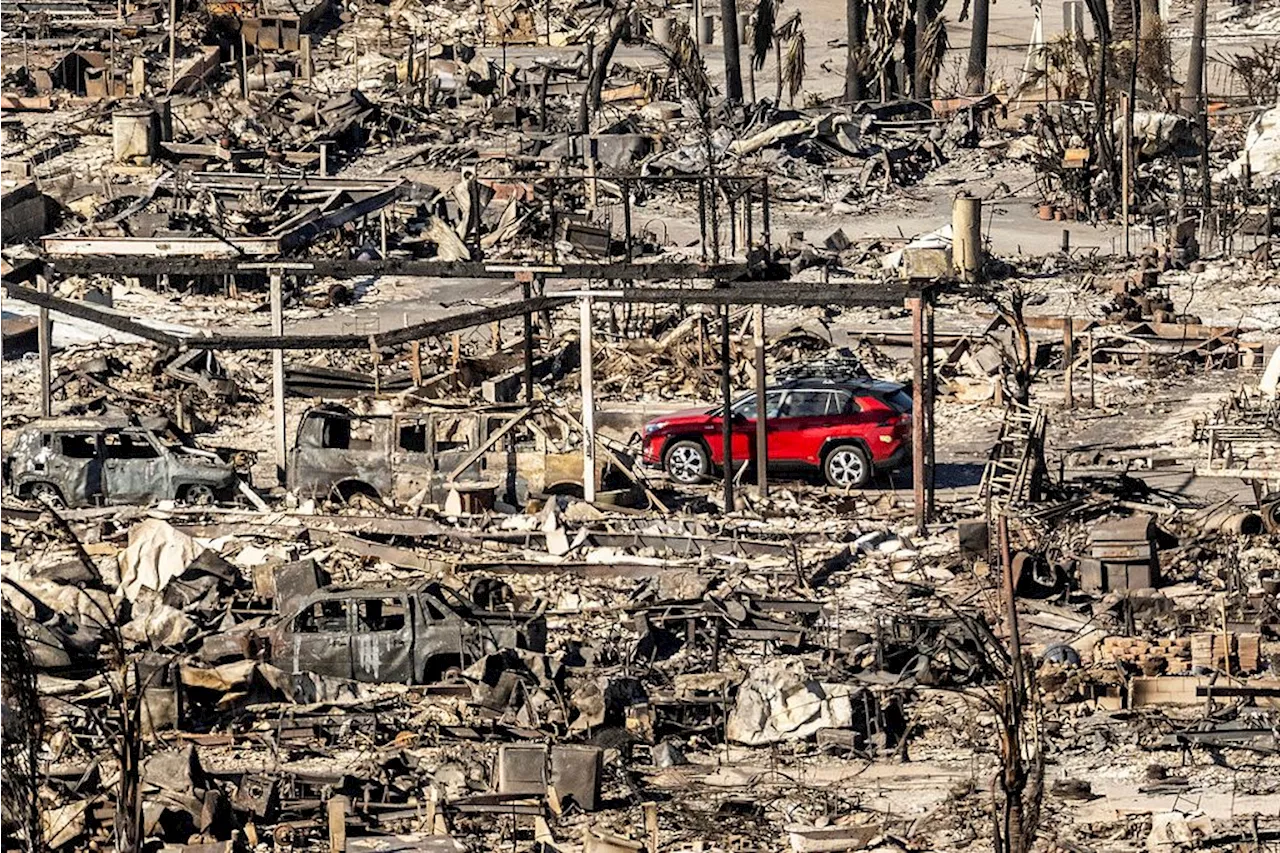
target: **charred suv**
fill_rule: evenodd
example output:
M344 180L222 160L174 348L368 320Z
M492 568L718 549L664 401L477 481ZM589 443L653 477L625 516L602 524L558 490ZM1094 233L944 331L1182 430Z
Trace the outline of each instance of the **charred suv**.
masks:
M508 649L546 650L546 620L540 612L500 611L484 610L458 592L433 582L414 587L364 587L357 589L322 588L301 598L267 633L272 663L291 674L302 671L369 682L434 683L489 654Z
M15 497L77 507L105 504L144 504L169 499L204 505L233 497L239 479L235 465L222 459L216 452L161 439L166 423L163 419L139 421L124 417L39 418L19 431L2 465L7 488Z

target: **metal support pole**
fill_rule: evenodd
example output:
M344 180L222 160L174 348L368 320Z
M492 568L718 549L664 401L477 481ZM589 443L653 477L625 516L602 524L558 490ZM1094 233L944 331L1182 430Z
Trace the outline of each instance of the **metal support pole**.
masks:
M763 181L762 210L762 235L764 247L766 251L771 253L772 249L771 232L771 218L769 184L767 176Z
M483 252L481 242L481 235L482 225L481 220L480 199L481 195L478 175L471 178L469 189L471 213L473 220L473 252L476 260L483 260ZM552 239L554 243L554 233Z
M39 361L41 394L40 399L40 412L42 417L50 417L52 413L51 327L50 312L47 307L39 307L38 312L37 340ZM50 281L47 273L37 276L37 288L40 293L47 294L51 293Z
M592 298L588 295L580 300L580 365L582 404L583 444L583 489L584 499L589 502L594 502L596 498L595 429L594 386L592 356Z
M730 338L730 306L726 304L723 310L721 336L721 395L723 404L722 433L723 470L724 474L723 489L725 512L732 512L734 508L734 479L732 445L731 389Z
M532 404L534 398L533 383L533 333L532 312L526 311L523 315L523 373L524 397L526 404ZM522 271L515 274L521 285L522 297L527 303L531 298L533 272Z
M926 496L925 505L926 509L925 516L926 523L932 523L935 517L936 467L935 421L936 381L934 357L935 327L934 300L933 292L929 289L924 295L925 323L924 359L925 391L925 460L926 476L925 480Z
M632 226L631 191L631 184L629 180L623 178L621 185L623 200L626 256L628 263L633 262L634 252L634 247Z
M1131 112L1132 106L1127 95L1121 94L1120 99L1124 137L1122 140L1121 157L1121 214L1124 231L1124 252L1126 257L1131 256L1130 231L1130 183L1132 166L1131 161L1131 151L1132 135Z
M169 41L169 89L172 90L176 82L176 33L177 11L177 0L170 0L169 11L169 25L168 29ZM110 81L110 74L108 78Z
M753 309L753 336L755 371L756 417L756 428L755 432L757 480L759 496L766 497L768 493L768 464L766 364L765 356L764 305L756 304Z
M277 481L282 485L287 485L287 460L284 369L283 364L283 350L278 347L272 350L272 374L274 443ZM283 273L273 269L270 273L270 301L272 334L278 337L283 336Z
M912 314L912 370L913 382L912 391L913 399L912 440L914 517L918 533L922 535L926 533L927 516L925 446L925 384L923 351L924 347L924 314L922 297L916 296L908 298L907 302Z
M1089 392L1089 408L1096 408L1095 382L1094 353L1094 333L1090 331L1087 338L1088 368Z
M1064 398L1064 404L1067 409L1074 409L1073 378L1073 355L1074 351L1073 328L1073 320L1069 316L1063 318Z
M1014 688L1018 695L1022 694L1024 684L1020 634L1016 604L1016 581L1013 575L1012 559L1007 516L1001 514L998 520L998 532L1002 566L1006 616L1006 628L1009 634L1010 654L1013 672Z

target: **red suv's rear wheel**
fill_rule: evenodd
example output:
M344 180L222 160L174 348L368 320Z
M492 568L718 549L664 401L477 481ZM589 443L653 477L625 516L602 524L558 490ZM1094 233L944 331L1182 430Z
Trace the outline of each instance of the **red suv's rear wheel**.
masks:
M672 480L683 485L690 485L698 483L710 473L711 463L705 447L698 440L682 439L672 443L665 453L664 466Z
M832 486L843 488L856 488L864 486L871 478L872 468L866 453L858 446L849 444L838 446L829 451L825 459L823 468L826 481Z

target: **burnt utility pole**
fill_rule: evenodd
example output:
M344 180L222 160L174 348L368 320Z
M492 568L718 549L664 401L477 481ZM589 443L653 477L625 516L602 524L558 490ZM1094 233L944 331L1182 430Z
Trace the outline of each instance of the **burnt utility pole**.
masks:
M865 53L864 46L866 23L866 0L846 0L847 48L847 60L844 99L851 102L860 101L866 98L865 70L862 66L862 60Z
M967 70L967 87L969 94L977 95L987 91L987 72L990 0L972 0L971 39L970 43Z
M740 49L738 27L738 16L736 0L721 0L722 31L726 85L725 95L727 100L734 103L741 103L743 99L743 90L740 57Z

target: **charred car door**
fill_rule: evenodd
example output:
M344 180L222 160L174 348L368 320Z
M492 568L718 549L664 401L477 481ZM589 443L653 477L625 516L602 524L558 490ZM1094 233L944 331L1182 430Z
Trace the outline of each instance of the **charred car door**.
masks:
M108 503L147 503L155 500L175 497L168 481L167 462L164 451L151 435L141 430L126 429L102 434L103 463L102 467L104 489Z
M429 500L434 500L433 492L438 485L440 476L433 466L431 449L432 441L432 425L430 415L398 415L393 420L392 470L391 475L394 497L399 502L408 502L421 492L425 491Z
M103 466L98 434L90 432L77 433L65 432L44 435L45 444L41 452L34 457L32 479L43 479L55 485L71 506L95 504L103 495Z
M409 600L405 594L389 593L373 596L363 596L349 599L355 626L351 635L351 651L354 679L367 682L391 682L412 683L415 679L414 635Z
M274 663L289 673L306 671L324 675L346 678L352 678L351 630L348 599L340 597L325 597L308 602L293 617L280 633L281 648L273 650Z
M456 469L476 449L478 434L478 416L472 413L460 412L439 412L431 415L432 429L432 450L434 471L436 475L434 480L435 488L434 500L441 501L446 497L444 486L450 479ZM481 460L476 460L457 474L455 479L462 481L473 481L481 478Z

